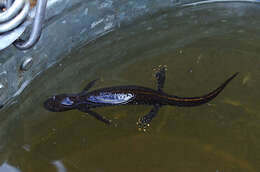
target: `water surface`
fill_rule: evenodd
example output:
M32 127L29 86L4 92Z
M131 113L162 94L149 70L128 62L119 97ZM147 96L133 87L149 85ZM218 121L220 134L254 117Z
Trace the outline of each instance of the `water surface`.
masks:
M253 27L259 25L255 18L251 18L239 23L236 15L232 18L224 13L220 17L210 21L198 18L209 11L203 8L189 8L183 11L169 12L161 12L144 20L140 20L131 26L123 27L116 32L112 32L98 40L75 50L63 60L35 80L9 108L4 109L1 113L0 124L1 130L0 137L2 170L8 166L12 166L13 170L24 172L60 172L69 171L78 172L89 171L94 172L104 171L109 172L156 171L231 172L256 172L260 170L260 108L259 104L260 90L260 60L259 56L260 46L259 27ZM235 72L240 72L239 76L232 81L217 98L205 105L189 108L185 108L166 106L160 109L158 116L154 118L147 132L139 132L136 125L137 118L150 112L151 106L132 106L97 108L95 111L113 120L117 125L106 125L86 114L76 110L59 113L49 112L43 108L43 102L51 95L65 93L76 93L81 91L87 83L96 78L100 79L93 89L111 86L133 84L152 88L156 88L155 69L160 65L167 65L167 73L164 91L179 96L200 96L214 89ZM209 9L216 10L220 8L217 4Z

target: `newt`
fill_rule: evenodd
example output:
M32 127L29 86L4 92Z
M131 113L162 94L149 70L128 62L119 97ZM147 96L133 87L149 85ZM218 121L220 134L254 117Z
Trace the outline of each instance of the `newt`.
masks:
M157 114L160 108L165 105L179 106L184 107L189 107L201 105L206 103L210 101L216 97L227 85L230 81L238 75L238 73L236 73L229 78L217 88L209 93L205 95L197 97L181 97L173 95L168 94L163 91L165 81L166 73L165 67L161 67L155 76L157 80L157 90L145 87L133 85L121 86L108 87L95 90L88 92L90 88L92 88L97 80L93 80L87 84L83 91L77 94L63 94L55 95L47 99L44 103L44 107L48 110L54 112L61 112L76 109L86 113L105 123L110 124L112 121L97 113L91 110L100 107L110 106L127 105L148 105L153 106L148 114L139 118L137 123L140 128L144 129L149 126L152 120Z

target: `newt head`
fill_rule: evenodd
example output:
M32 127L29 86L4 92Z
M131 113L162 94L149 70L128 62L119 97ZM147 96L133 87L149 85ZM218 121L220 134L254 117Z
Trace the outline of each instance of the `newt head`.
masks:
M44 102L44 107L48 110L54 112L60 112L70 110L75 108L76 104L76 97L74 96L69 96L66 94L59 94L61 95L56 95L49 98Z

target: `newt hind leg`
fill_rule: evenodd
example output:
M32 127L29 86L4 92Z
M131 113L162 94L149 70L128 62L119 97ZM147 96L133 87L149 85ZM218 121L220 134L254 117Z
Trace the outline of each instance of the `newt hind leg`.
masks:
M152 120L157 114L161 106L159 104L155 104L151 110L148 114L144 116L139 118L137 122L137 123L139 130L141 130L146 131L147 127L149 127ZM160 65L158 70L155 75L155 76L157 80L157 87L158 91L162 91L162 90L164 86L166 75L166 66L162 66Z
M155 76L157 80L157 87L158 91L162 91L162 90L164 86L166 74L165 75L166 71L166 66L159 66L159 69L155 75Z
M157 114L160 108L160 105L156 104L157 105L154 105L150 112L146 115L142 117L139 118L137 122L138 129L141 130L145 131L148 129L146 128L150 126L150 123L152 120Z

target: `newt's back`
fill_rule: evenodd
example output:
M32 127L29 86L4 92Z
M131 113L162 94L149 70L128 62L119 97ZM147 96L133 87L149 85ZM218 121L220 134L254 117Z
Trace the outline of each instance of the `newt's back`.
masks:
M91 102L97 105L99 104L101 105L97 107L103 106L102 105L106 106L107 105L116 105L141 104L145 104L150 105L157 104L162 102L162 99L166 99L162 96L160 96L161 92L149 88L131 85L129 86L125 86L111 87L99 89L88 93L85 98L86 100Z

